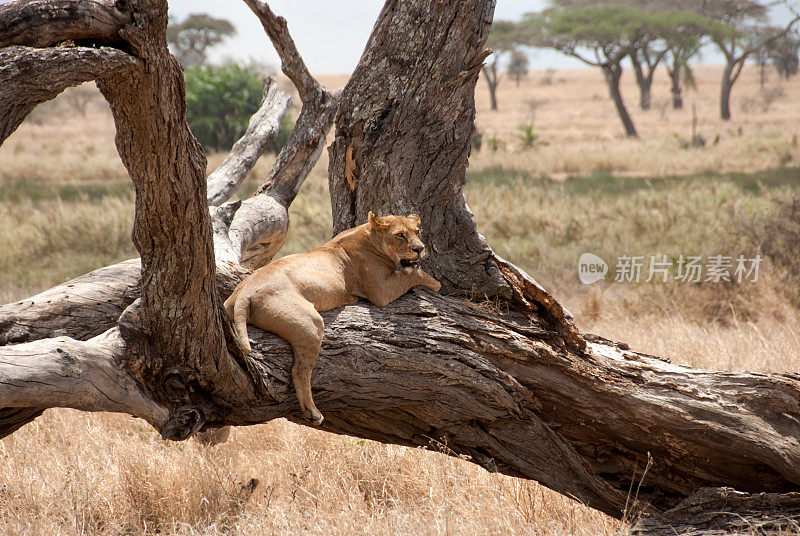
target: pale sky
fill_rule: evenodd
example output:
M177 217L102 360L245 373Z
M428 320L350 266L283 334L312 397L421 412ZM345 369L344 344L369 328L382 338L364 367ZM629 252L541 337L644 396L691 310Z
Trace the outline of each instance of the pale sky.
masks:
M383 4L383 0L269 0L269 5L276 14L286 18L289 30L310 70L319 74L346 74L352 71L359 59L378 14ZM255 60L279 68L279 60L258 20L240 0L169 0L170 14L179 19L192 12L207 12L214 16L229 19L237 28L237 35L216 47L210 55L212 62L230 58L245 60ZM530 68L538 70L585 67L579 61L554 51L535 49L530 54ZM497 0L495 19L519 19L522 14L541 10L549 4L546 0ZM709 46L700 58L700 63L722 63L721 58ZM790 18L787 11L776 11L773 17L776 23Z
M302 56L313 73L350 73L356 66L378 14L384 2L380 0L270 0L269 5L276 14L286 18L289 30ZM237 27L237 35L216 47L210 57L213 62L226 58L251 59L268 63L278 69L279 60L260 23L242 1L198 0L169 0L170 14L180 20L192 12L206 12L216 17L227 18ZM545 0L498 0L494 19L517 19L524 13L543 9L546 4ZM531 67L536 69L579 67L581 63L554 52L536 51L531 58Z

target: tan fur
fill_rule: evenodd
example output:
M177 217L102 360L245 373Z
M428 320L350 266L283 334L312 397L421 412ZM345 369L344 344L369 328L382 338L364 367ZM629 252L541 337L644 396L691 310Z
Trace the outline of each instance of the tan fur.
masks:
M250 349L246 326L248 322L282 337L292 345L294 353L293 382L304 415L318 425L324 420L312 398L310 380L311 372L319 353L324 327L320 312L353 303L361 297L383 308L418 284L438 292L441 286L438 281L420 269L418 263L425 254L419 231L420 218L415 215L377 217L370 212L368 223L343 232L321 247L309 252L287 256L257 270L240 283L225 303L226 310L233 320L236 331L249 353Z

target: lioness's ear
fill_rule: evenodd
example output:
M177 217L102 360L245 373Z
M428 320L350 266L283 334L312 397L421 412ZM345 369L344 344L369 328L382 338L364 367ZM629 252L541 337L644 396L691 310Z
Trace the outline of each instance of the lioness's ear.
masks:
M419 225L421 222L420 216L417 214L411 214L406 217L409 219L417 225Z
M385 222L383 218L376 216L371 210L368 214L368 220L371 226L377 230L382 231L386 230L389 226L389 224Z

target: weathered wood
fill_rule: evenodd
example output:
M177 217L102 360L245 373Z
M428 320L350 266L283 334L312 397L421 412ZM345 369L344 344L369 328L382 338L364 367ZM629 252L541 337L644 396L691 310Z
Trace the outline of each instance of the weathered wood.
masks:
M264 94L260 108L251 118L247 129L243 136L235 143L223 162L207 179L207 201L210 206L219 206L230 198L253 167L266 148L275 138L279 131L281 123L291 103L289 96L278 88L272 79L268 79L264 90Z
M15 419L0 419L0 438L35 417L45 407L68 407L89 411L111 411L128 413L144 419L158 429L162 429L168 418L168 410L154 402L145 388L123 366L125 344L115 328L87 341L79 341L66 337L51 338L27 343L0 347L0 405L3 409L3 417L13 416Z
M108 47L93 48L79 47L34 48L19 46L0 48L0 144L15 131L29 113L39 104L55 97L65 89L82 83L117 70L127 68L135 64L135 58L120 50Z
M637 536L723 536L731 534L751 535L756 534L796 534L800 524L800 493L746 493L727 488L707 488L698 491L683 501L677 506L659 515L644 517L633 526L632 535Z
M381 310L363 302L323 314L326 328L322 349L312 379L315 401L325 416L324 430L405 445L424 446L463 456L489 469L533 479L616 517L645 509L656 512L673 507L702 487L731 485L743 491L800 492L800 376L697 371L623 349L597 337L590 342L585 353L566 352L558 346L559 335L540 318L521 313L497 314L474 305L423 291L415 291ZM227 422L237 424L285 416L302 423L290 379L291 349L282 339L251 326L249 330L258 368L267 383L259 406L234 411ZM632 487L638 491L638 503L627 496Z
M483 50L494 10L493 0L442 1L435 10L412 0L390 0L384 6L360 62L344 90L336 122L336 137L329 149L329 178L335 233L366 221L367 213L419 214L429 254L423 261L423 268L443 283L442 292L469 296L494 297L508 300L527 310L540 310L563 335L565 343L579 349L584 343L571 321L571 316L528 275L495 256L478 229L463 193L475 119L474 91L480 69L489 51Z
M418 290L380 310L363 302L325 313L325 340L312 380L316 401L327 416L324 429L393 443L424 446L467 458L489 469L533 479L617 517L642 511L665 519L676 512L695 527L711 518L690 518L692 505L716 505L694 493L705 487L731 486L749 493L778 493L752 511L752 498L736 503L748 515L774 515L779 508L794 508L793 492L800 492L800 376L695 371L627 350L623 346L577 333L567 312L523 271L495 255L479 234L462 192L474 111L472 96L494 2L445 0L435 7L408 0L388 0L361 63L344 94L331 155L331 187L336 226L354 223L370 208L393 212L420 212L427 224L430 265L454 293L506 299L511 306L508 312ZM0 349L0 437L52 405L127 412L144 417L169 438L182 439L203 427L250 424L285 416L300 419L290 379L291 349L281 338L250 329L254 354L244 360L219 307L219 298L245 272L234 265L222 291L211 248L211 222L204 199L203 158L184 123L182 79L165 50L166 7L156 0L134 0L127 4L138 21L121 32L136 62L99 81L118 123L117 145L137 189L137 211L134 237L143 259L141 298L128 304L131 262L101 273L10 307L33 327L20 327L0 316L0 326L8 339L33 341ZM309 141L279 165L290 172L264 185L262 214L276 213L275 236L281 236L285 210L310 167L301 157L316 158L324 136L325 115L336 109L336 97L302 78L304 66L295 66L301 75L299 90L326 111L308 115ZM90 334L86 327L52 311L70 311L82 299L85 323L117 322L119 327L86 342L61 338L37 340L49 329ZM230 240L244 203L211 209L228 241L223 258L255 238ZM94 295L111 276L119 310ZM265 22L279 38L286 27L277 19ZM255 226L245 210L240 216L244 229Z
M296 86L302 102L302 109L288 140L278 155L266 179L252 197L235 206L228 206L219 211L212 211L217 259L240 263L250 269L256 269L270 262L283 244L288 230L288 208L320 156L338 104L339 93L326 90L310 74L294 44L284 19L275 16L266 4L253 0L247 0L247 4L259 18L281 59L283 71ZM225 161L237 162L236 166L249 170L255 161L243 157L235 145ZM222 199L215 190L216 172L210 178L208 201L213 205ZM251 118L251 129L254 122L271 121L266 114L262 116ZM235 187L226 189L226 200L238 186L240 178Z
M131 13L120 10L114 0L13 0L0 5L0 47L12 45L23 45L31 47L46 47L69 40L92 40L108 44L123 42L120 31L132 21Z
M116 126L116 147L133 182L136 196L133 241L142 259L142 288L135 328L139 335L129 339L131 360L130 367L146 379L154 398L161 403L175 402L161 383L165 374L176 374L187 380L195 377L205 396L242 401L252 395L252 385L246 372L228 352L223 332L220 303L214 284L215 265L210 219L206 199L205 154L189 130L185 118L185 90L182 68L168 52L166 37L167 5L165 0L132 0L130 4L137 22L126 27L123 34L132 51L142 61L133 67L98 79L98 87L110 105Z
M465 455L489 469L534 479L613 515L621 516L632 481L639 491L637 508L656 512L673 507L701 487L731 485L746 491L800 491L800 376L696 371L623 349L605 340L592 339L585 354L564 351L559 345L559 334L538 316L512 312L504 316L468 303L419 290L380 310L363 302L324 314L326 329L321 354L312 379L315 399L327 418L323 429L388 442L445 449L452 454ZM286 416L303 423L290 381L291 349L281 338L250 328L256 370L263 381L261 398L251 406L234 408L210 424L250 424ZM246 272L237 271L223 287L231 289ZM642 480L649 453L652 463Z
M14 344L61 336L84 340L94 337L115 326L122 312L140 296L140 259L133 259L96 270L52 288L34 296L15 302L0 306L0 345ZM221 261L217 263L216 276L217 292L226 298L249 271L234 263Z

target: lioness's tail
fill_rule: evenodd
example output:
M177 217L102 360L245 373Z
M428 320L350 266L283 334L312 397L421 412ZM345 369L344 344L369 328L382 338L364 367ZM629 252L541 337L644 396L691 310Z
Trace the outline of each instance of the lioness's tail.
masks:
M233 322L235 331L240 340L243 347L247 354L251 353L251 348L247 331L247 321L249 316L250 302L250 297L239 297L234 301L233 314Z

